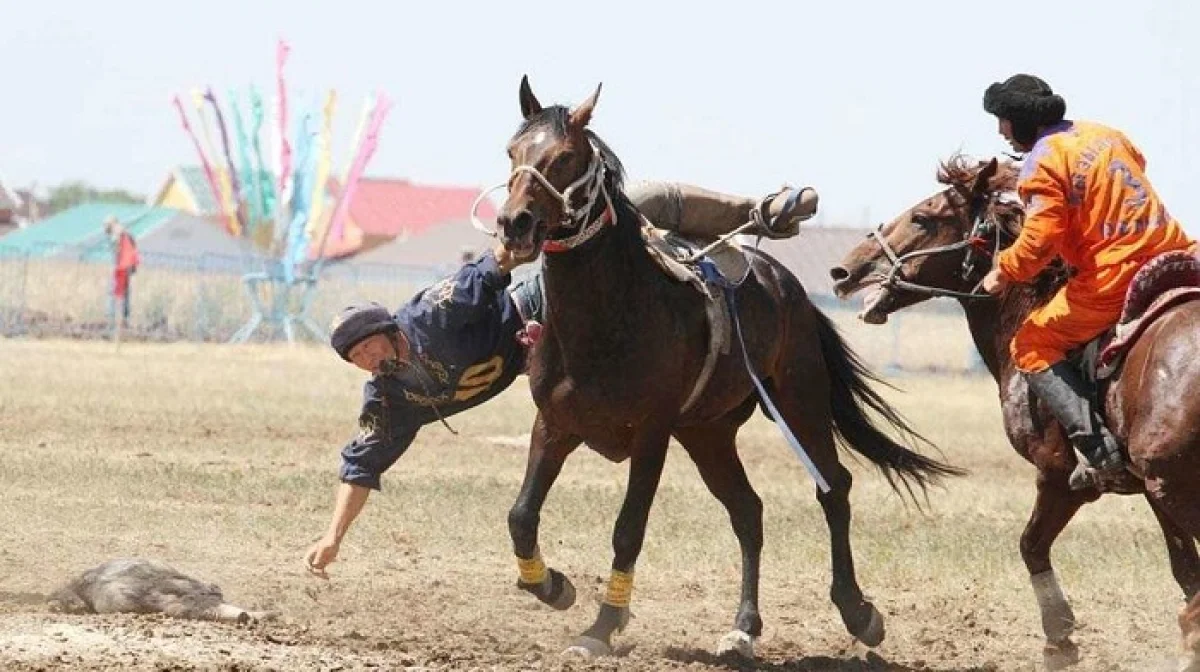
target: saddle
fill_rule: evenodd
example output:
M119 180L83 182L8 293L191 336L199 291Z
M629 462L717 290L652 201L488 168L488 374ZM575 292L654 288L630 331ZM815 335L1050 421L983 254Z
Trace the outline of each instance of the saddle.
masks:
M748 276L750 262L741 246L732 239L718 245L697 259L695 255L712 242L692 239L674 232L655 227L643 215L641 231L650 255L669 278L692 286L705 300L705 308L709 331L709 347L702 370L681 412L687 412L701 395L713 373L719 354L729 354L733 339L733 325L728 304L725 300L724 290L736 287Z
M1083 373L1095 384L1107 382L1120 370L1125 356L1145 330L1172 308L1183 303L1200 298L1200 258L1186 251L1174 251L1157 256L1140 269L1133 279L1127 292L1121 317L1115 326L1083 347L1077 356Z

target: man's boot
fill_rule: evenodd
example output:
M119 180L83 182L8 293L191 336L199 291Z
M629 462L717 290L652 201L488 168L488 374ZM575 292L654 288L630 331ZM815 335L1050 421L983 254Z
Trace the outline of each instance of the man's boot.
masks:
M760 200L752 217L759 225L750 232L772 239L782 239L792 237L799 233L800 224L815 215L818 205L818 193L811 187L795 188L784 184L780 191L769 195Z
M1097 486L1102 477L1119 473L1126 469L1127 463L1116 440L1106 426L1091 402L1091 396L1080 374L1071 363L1062 360L1043 372L1024 375L1031 389L1038 398L1045 402L1065 429L1070 442L1086 459L1088 464L1080 463L1070 476L1069 483L1072 490L1079 490L1091 486Z

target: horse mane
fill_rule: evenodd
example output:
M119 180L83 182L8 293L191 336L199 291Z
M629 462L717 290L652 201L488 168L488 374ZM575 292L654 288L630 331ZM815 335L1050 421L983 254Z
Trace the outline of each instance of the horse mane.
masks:
M972 189L978 174L985 164L960 152L956 152L946 159L939 162L936 178L938 182L967 194ZM1029 284L1038 303L1048 300L1069 278L1071 270L1060 258L1056 258ZM997 199L990 206L995 219L1004 234L1013 239L1019 235L1024 221L1024 208L1019 201ZM988 182L987 193L1015 193L1019 179L1020 168L1013 160L999 161L996 173Z
M961 152L957 152L939 163L937 174L938 183L965 189L971 188L979 172L983 167L985 163L971 158ZM994 192L1016 192L1020 169L1012 160L999 161L996 174L989 180L988 189Z

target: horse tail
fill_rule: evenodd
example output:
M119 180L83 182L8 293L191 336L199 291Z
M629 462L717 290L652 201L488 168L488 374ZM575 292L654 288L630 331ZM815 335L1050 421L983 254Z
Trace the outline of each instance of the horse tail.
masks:
M843 339L830 319L818 309L816 313L820 346L830 376L832 392L831 399L835 433L840 441L878 466L893 489L899 494L901 483L915 502L914 483L925 494L928 483L940 481L943 477L965 475L967 471L922 455L896 442L873 423L866 413L868 409L875 412L889 425L912 442L921 442L936 450L936 446L913 429L904 418L871 387L871 381L892 387L869 369Z

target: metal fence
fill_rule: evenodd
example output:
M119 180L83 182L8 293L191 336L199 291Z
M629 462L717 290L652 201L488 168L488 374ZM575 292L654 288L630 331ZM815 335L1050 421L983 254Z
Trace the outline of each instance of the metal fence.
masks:
M207 254L192 256L143 252L141 266L130 282L130 323L119 335L124 340L229 342L255 314L255 299L265 307L277 303L298 315L303 307L315 325L326 326L337 310L353 301L372 300L397 308L417 291L454 270L448 267L352 264L329 264L319 269L319 277L310 290L301 282L291 285L263 283L252 296L245 279L248 274L272 274L270 262L256 258L238 258ZM7 337L96 339L114 338L111 264L84 260L80 249L61 248L31 252L0 246L0 333ZM866 326L855 319L855 308L830 296L813 295L814 302L832 318L853 348L874 368L892 373L925 371L978 372L982 367L971 343L960 307L950 301L931 301L896 314L885 327ZM281 338L281 326L267 322L248 338L253 343ZM296 339L314 339L302 329L296 329Z

